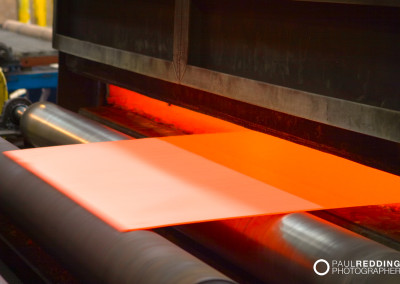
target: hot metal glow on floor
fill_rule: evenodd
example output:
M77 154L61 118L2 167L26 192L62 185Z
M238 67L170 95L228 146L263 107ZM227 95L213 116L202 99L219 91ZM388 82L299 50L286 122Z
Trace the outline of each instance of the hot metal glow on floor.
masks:
M252 131L229 133L192 135L185 136L109 142L30 149L5 152L4 154L29 170L87 209L119 230L124 231L231 218L321 209L391 203L400 201L400 177L371 168L281 139Z

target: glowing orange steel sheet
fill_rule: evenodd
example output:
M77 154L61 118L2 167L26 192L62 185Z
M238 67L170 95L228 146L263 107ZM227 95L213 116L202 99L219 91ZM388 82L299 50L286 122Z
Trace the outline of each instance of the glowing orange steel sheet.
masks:
M191 141L189 137L180 139L176 137L159 138L201 156L285 191L320 205L326 209L331 208L350 207L393 203L400 202L400 177L329 154L285 140L254 131L243 132L199 135Z
M251 131L232 133L209 134L110 142L31 149L5 152L5 155L19 163L92 212L118 229L124 231L203 221L249 216L342 207L400 202L400 178L396 176L380 171L331 155L267 135Z

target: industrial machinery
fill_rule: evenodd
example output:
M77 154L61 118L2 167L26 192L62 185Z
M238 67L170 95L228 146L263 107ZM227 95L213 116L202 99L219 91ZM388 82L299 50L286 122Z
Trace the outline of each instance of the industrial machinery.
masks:
M25 24L12 20L7 20L1 24L0 33L0 106L3 114L0 120L0 135L11 139L16 142L15 136L19 134L18 126L10 113L15 105L23 105L30 104L30 101L47 100L55 102L58 73L58 54L57 50L53 49L51 42L53 29L30 24ZM9 98L19 98L10 101L5 105L6 100Z
M399 176L400 108L399 84L400 1L345 0L339 1L252 0L248 1L174 0L123 1L59 0L55 2L54 47L59 50L58 106L50 103L8 102L8 110L1 119L25 134L26 146L35 147L160 136L208 132L202 124L194 126L189 117L179 116L180 122L165 122L160 111L151 111L153 101L165 102L166 107L177 106L199 113L282 138L394 174ZM37 282L90 283L393 283L399 283L400 274L373 275L369 274L317 275L312 268L318 259L351 261L376 259L400 261L400 241L399 204L392 204L210 222L126 233L118 232L20 166L0 156L0 210L2 214L2 250L10 257L1 259L9 276L27 283L34 278ZM1 141L1 152L16 148L8 142ZM140 107L129 105L133 95L136 101L145 101Z
M28 97L35 101L41 98L47 98L51 95L51 100L55 102L55 89L57 86L58 68L57 70L58 56L58 52L51 47L52 29L29 24L25 24L12 20L7 20L1 25L0 32L0 67L7 81L7 89L9 94L17 90L24 90ZM4 100L3 90L0 95L0 108L3 108Z

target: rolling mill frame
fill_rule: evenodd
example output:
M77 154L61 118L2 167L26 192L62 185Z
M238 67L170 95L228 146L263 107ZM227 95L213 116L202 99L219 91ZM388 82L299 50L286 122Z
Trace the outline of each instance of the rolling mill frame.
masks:
M60 51L58 105L75 112L84 107L99 107L106 104L107 84L114 84L160 100L214 116L396 174L400 173L399 162L399 83L396 79L400 66L397 53L400 42L400 3L396 1L338 1L189 1L185 0L167 1L114 1L111 8L106 1L75 0L69 1L57 0L55 6L54 47ZM394 221L389 230L372 224L367 218L358 220L357 211L373 219L396 218L396 212L385 215L375 208L360 208L268 217L260 217L182 226L137 234L147 234L143 239L159 238L159 234L182 246L207 262L214 257L224 263L219 269L237 281L245 283L317 283L321 280L312 271L312 260L316 257L328 259L367 259L375 255L385 259L399 259L399 227ZM135 268L136 263L131 261L140 240L116 237L116 233L72 202L55 195L49 186L3 159L3 179L10 179L8 173L13 172L14 181L2 186L10 191L1 201L2 209L73 271L93 282L126 283L135 279L134 283L178 283L175 278L166 282L170 261L159 259L165 268L131 273L130 267L121 268L121 260ZM34 104L16 118L24 120L20 128L29 137L39 137L44 140L33 144L40 146L71 143L62 138L56 142L48 140L59 136L40 125L28 127L29 113L36 113L48 122L72 129L70 124L86 125L84 119L49 104L43 114ZM215 276L214 283L230 283L228 279L173 246L176 253ZM44 211L43 200L50 206L56 199L67 208L41 221L50 211ZM110 247L112 243L117 247L112 260L98 252L97 247ZM377 279L350 275L347 281L374 283ZM319 218L316 215L374 239L370 240ZM38 194L35 202L26 190L34 187ZM75 255L71 247L83 252L85 259ZM180 282L184 283L185 271L198 271L182 269ZM338 283L334 277L325 279L326 283ZM99 142L120 138L101 137ZM16 208L15 204L31 204L23 208ZM10 145L4 142L3 149L12 149ZM71 243L66 245L61 238L68 238ZM16 187L20 193L13 195ZM196 253L196 245L202 253Z

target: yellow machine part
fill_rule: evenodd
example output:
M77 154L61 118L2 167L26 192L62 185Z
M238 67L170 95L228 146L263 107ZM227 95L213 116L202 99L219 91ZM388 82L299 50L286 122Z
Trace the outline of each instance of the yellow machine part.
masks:
M25 23L33 22L38 25L41 26L46 26L47 24L47 0L32 0L34 1L26 0L19 0L18 3L18 7L19 21ZM30 5L32 1L32 9L34 20L35 21L31 21L30 9Z
M18 9L19 21L24 23L28 23L30 20L30 1L28 0L19 0L18 3Z
M47 25L46 20L46 11L47 9L46 0L34 0L33 4L34 8L34 16L36 20L36 24L40 26L44 26L45 27Z
M1 111L5 102L6 100L7 102L8 96L7 85L5 76L1 68L0 69L0 111Z

